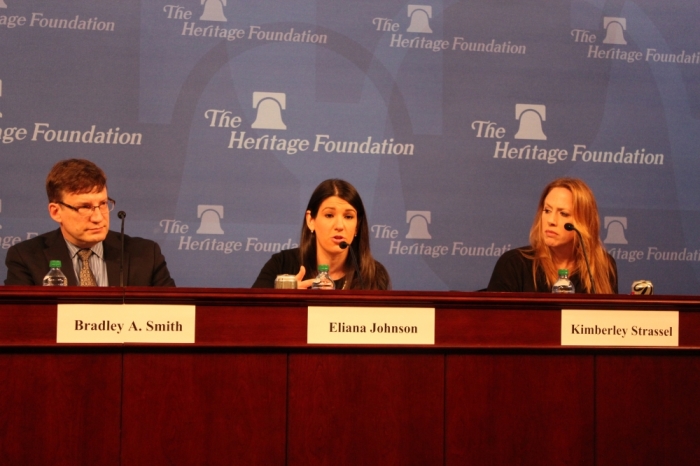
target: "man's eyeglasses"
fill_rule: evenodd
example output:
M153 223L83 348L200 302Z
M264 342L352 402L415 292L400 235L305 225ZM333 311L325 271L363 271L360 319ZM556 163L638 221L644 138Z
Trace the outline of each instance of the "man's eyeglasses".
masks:
M91 217L96 209L100 209L101 213L105 214L113 210L115 206L116 201L110 198L107 200L102 202L95 206L91 205L84 205L76 207L67 204L60 201L55 202L77 212L80 215L84 217Z

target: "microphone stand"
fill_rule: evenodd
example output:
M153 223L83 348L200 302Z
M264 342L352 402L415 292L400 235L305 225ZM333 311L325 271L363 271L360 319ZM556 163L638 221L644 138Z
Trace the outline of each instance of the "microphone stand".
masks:
M583 252L588 274L591 284L591 293L594 294L596 293L594 280L591 272L586 250L584 242L580 230L576 229L574 225L570 223L566 223L564 226L567 231L574 231L578 234Z
M121 249L120 254L121 252L120 265L120 287L124 287L124 249L125 251L124 242L124 228L126 213L123 211L119 211L118 216L121 220Z
M360 283L360 290L364 289L364 285L357 260L354 252L352 247L349 247L350 246L347 242L343 241L339 245L341 249L349 248L349 253L359 281Z

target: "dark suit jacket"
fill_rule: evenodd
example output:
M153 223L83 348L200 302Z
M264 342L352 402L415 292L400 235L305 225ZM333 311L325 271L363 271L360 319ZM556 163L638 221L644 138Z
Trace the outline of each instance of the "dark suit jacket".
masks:
M42 285L44 276L49 271L49 260L61 260L62 270L67 277L69 286L77 286L78 284L69 251L60 229L58 229L14 245L7 251L6 262L8 273L4 285ZM165 260L157 243L150 240L124 235L124 286L175 286L174 280L170 276ZM103 242L105 260L107 268L109 286L120 286L121 235L110 230Z

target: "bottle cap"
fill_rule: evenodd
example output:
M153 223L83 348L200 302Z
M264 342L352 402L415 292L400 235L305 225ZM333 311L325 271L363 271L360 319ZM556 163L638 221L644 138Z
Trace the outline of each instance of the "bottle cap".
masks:
M323 265L318 265L318 267L317 267L319 272L328 272L329 270L329 265L325 265L325 264Z
M559 276L564 275L568 275L568 269L559 269L558 272Z
M62 265L60 260L51 260L49 264L50 268L61 268Z

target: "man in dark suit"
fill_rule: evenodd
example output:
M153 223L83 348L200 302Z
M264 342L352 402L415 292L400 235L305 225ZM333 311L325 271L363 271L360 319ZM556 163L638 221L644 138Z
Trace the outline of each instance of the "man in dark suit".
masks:
M49 203L48 208L51 218L59 224L60 228L14 245L7 251L6 262L8 273L4 285L41 285L51 260L60 260L69 285L94 286L120 286L121 234L109 231L109 215L115 204L107 195L106 176L102 170L89 160L69 159L57 163L47 177L46 186ZM175 286L158 245L150 240L124 235L124 286Z

